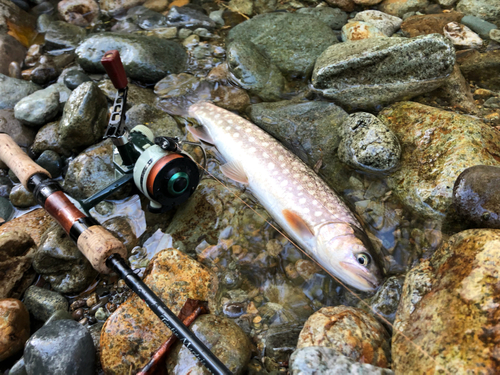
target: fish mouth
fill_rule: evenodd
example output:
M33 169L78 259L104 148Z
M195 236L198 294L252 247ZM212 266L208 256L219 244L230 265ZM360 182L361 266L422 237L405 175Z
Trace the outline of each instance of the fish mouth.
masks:
M369 274L364 270L358 266L347 262L340 262L340 265L352 275L354 275L350 278L355 277L357 281L354 286L359 289L363 291L372 291L377 289L379 285L379 281L376 276ZM362 283L362 286L358 285Z

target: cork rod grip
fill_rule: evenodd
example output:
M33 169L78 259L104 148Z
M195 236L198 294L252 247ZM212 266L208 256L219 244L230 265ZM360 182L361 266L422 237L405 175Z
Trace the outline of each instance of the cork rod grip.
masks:
M41 173L51 177L49 172L37 164L23 152L23 151L8 134L0 134L0 158L13 172L18 178L24 187L27 189L27 183L30 177L37 173Z
M102 226L98 225L93 225L86 230L78 237L77 246L79 249L90 262L94 269L101 273L110 273L111 271L106 264L106 259L113 254L118 253L122 258L127 259L127 251L124 245Z

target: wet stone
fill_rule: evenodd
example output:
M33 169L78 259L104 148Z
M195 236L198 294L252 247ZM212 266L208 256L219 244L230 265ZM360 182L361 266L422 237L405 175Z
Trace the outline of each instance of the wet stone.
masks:
M493 97L495 98L490 98L485 101L483 105L486 108L500 109L500 98L498 97Z
M467 15L471 15L492 23L500 27L500 4L495 0L460 0L456 7L458 11L462 12Z
M60 176L62 171L63 165L63 159L55 152L51 150L45 150L35 161L35 162L49 172L52 178L56 178Z
M342 26L346 24L348 16L345 12L338 8L323 7L315 8L302 8L297 10L297 13L310 14L316 17L320 21L324 23L331 28L335 30L341 30Z
M285 325L271 326L265 335L266 355L268 357L279 363L284 363L288 362L290 356L295 349L301 331L301 327L284 324Z
M8 372L9 375L27 375L25 365L24 359L25 358L21 357Z
M13 205L17 207L24 208L30 207L36 205L37 203L32 193L27 190L23 185L19 184L14 186L9 194L9 198Z
M196 320L189 328L227 368L235 375L243 374L245 368L251 357L251 344L249 339L239 326L230 319L214 315L208 314L199 316ZM190 373L193 374L211 374L194 356L189 349L178 342L173 348L167 360L167 372L174 375Z
M402 18L406 13L412 12L416 12L420 11L424 9L428 6L429 2L426 0L384 0L379 6L379 10L385 13Z
M84 72L77 70L72 70L66 74L64 78L64 84L71 90L72 90L76 89L79 85L83 83L91 80Z
M12 355L23 349L24 345L30 334L30 323L28 310L21 301L13 298L0 299L0 362L8 358Z
M130 131L137 125L142 124L151 129L155 137L163 136L174 137L181 137L184 135L175 121L171 116L160 110L148 104L143 103L135 105L129 109L126 113L125 127Z
M96 355L91 336L87 329L78 323L72 320L56 320L45 325L41 328L27 341L24 354L25 365L28 374L33 375L51 374L58 375L72 374L93 375L95 370L95 359Z
M479 87L492 90L500 90L500 77L497 73L500 68L500 50L494 49L481 53L476 50L469 50L457 52L457 62L463 75L467 80L474 81Z
M456 63L452 74L448 77L443 85L437 90L438 96L447 100L454 107L466 113L476 114L479 110L470 91L469 83L466 81L462 74L459 66Z
M68 300L60 294L46 289L35 286L30 286L26 291L24 297L24 302L29 312L37 319L44 322L48 320L56 311L60 310L67 311L68 309Z
M374 173L384 173L393 170L398 167L401 154L401 147L397 138L393 132L382 122L370 113L359 112L352 114L343 122L342 127L343 136L338 148L338 155L340 160L353 168Z
M0 73L7 75L9 74L9 65L11 62L15 62L19 64L23 62L26 52L26 48L19 42L16 39L9 35L0 35Z
M55 225L46 231L41 240L41 242L33 260L33 266L36 271L43 276L45 280L49 282L54 290L60 293L77 293L88 287L97 274L83 254L78 249L76 245L59 225Z
M489 34L489 38L497 42L498 43L500 43L500 29L492 29Z
M335 100L345 107L366 109L371 108L406 97L413 96L436 89L452 71L455 63L455 55L453 45L445 38L438 35L430 35L410 39L402 38L372 38L351 42L336 44L326 49L316 62L313 73L312 80L313 86L325 96ZM421 57L424 52L427 58Z
M64 0L58 3L58 10L59 14L63 17L65 21L71 24L83 27L89 26L92 22L96 20L99 15L99 5L93 0Z
M51 122L39 129L33 142L31 149L35 155L41 155L44 151L49 150L56 152L61 155L68 156L71 154L71 150L61 146L58 133L59 121Z
M79 45L86 35L86 30L78 26L72 25L67 23L63 21L53 21L48 24L45 31L45 45L48 50L56 50L69 48L74 49Z
M14 209L10 201L3 196L0 196L0 218L1 223L10 220L14 212ZM4 186L6 185L1 185Z
M181 27L193 29L200 28L200 27L205 28L211 30L216 26L215 22L209 17L203 13L195 9L187 7L182 7L172 6L170 10L166 16L167 20L169 26L174 27Z
M35 126L44 125L55 117L59 111L59 92L49 87L49 88L37 91L30 95L22 99L15 105L14 110L15 118L28 125Z
M134 7L139 6L145 2L145 0L101 0L99 3L101 13L109 17L113 17L121 14L125 12L129 9Z
M448 13L444 13L424 15L415 15L405 19L401 25L401 29L404 35L408 37L413 37L436 33L444 35L443 29L449 22L460 22L463 16L463 13L452 11Z
M13 109L6 109L4 110L0 110L0 132L6 133L21 147L27 148L33 143L36 134L36 130L31 127L25 125L15 118Z
M353 41L370 38L380 38L387 36L379 30L374 26L368 23L361 21L349 21L342 29L341 37L343 41Z
M474 16L466 15L459 21L463 24L471 29L479 35L482 39L488 39L491 30L497 29L496 25Z
M450 39L456 48L478 48L482 46L483 42L481 38L475 33L466 26L456 22L452 22L447 24L444 28L444 35Z
M142 104L146 104L151 105L154 101L156 97L151 89L141 87L135 84L129 82L128 86L127 103L127 107L131 107L135 105ZM99 81L98 86L104 93L108 99L113 102L115 98L116 94L116 89L108 78L103 80ZM128 110L125 114L128 115Z
M387 36L390 36L396 32L400 27L402 23L403 19L375 10L368 10L357 13L353 20L354 21L362 21L366 23L370 24L374 26L383 33Z
M0 109L11 109L23 98L31 94L36 91L41 89L41 87L34 83L25 81L21 79L12 78L2 74L0 74L0 91L2 94L0 97Z
M118 216L107 220L103 224L103 226L118 239L128 249L129 255L133 248L138 245L138 240L132 227L129 221L126 217L122 216Z
M325 307L316 312L310 317L302 329L297 345L297 349L314 346L323 346L329 348L335 349L338 353L349 357L353 360L381 367L389 367L391 360L389 336L385 328L372 316L360 309L346 306L339 306L335 307Z

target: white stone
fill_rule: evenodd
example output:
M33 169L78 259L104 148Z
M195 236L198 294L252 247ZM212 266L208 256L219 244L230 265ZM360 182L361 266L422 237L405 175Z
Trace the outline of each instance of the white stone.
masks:
M456 22L449 22L443 29L445 36L450 39L455 46L470 48L478 48L482 46L483 42L479 35L475 33L469 28L466 26Z
M400 27L403 21L401 18L390 15L386 13L375 10L367 10L356 14L353 20L356 21L361 21L365 22L374 26L383 33L387 36L390 36L396 32Z

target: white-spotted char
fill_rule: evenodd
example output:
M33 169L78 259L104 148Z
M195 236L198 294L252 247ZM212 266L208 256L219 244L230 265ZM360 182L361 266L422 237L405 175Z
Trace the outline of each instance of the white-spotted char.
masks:
M348 284L360 290L366 291L375 290L381 281L381 273L373 256L370 244L358 221L344 203L315 172L274 138L252 123L228 111L207 102L193 104L189 109L189 115L197 119L203 128L196 128L189 127L189 131L198 138L215 145L227 162L220 169L229 178L248 185L253 194L276 221L295 242L329 272Z

